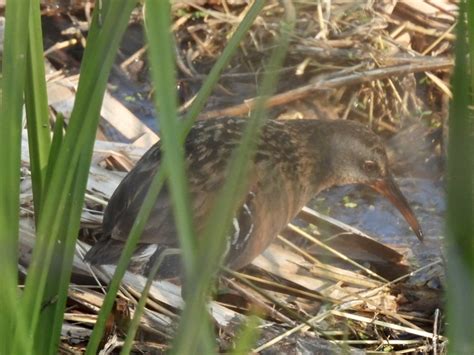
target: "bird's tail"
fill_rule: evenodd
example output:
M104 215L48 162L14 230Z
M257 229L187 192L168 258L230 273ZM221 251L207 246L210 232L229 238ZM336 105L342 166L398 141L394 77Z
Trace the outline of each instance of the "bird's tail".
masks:
M89 263L92 265L115 265L118 261L123 250L124 243L110 238L104 238L99 240L96 244L91 247L84 257L84 261Z
M116 265L118 262L124 247L124 243L110 238L105 238L99 240L95 245L91 247L84 257L84 261L96 266L103 265ZM138 244L132 256L129 268L132 272L148 275L153 265L166 250L175 250L164 246L160 246L156 244ZM161 260L160 266L155 276L155 279L167 279L181 276L182 272L182 264L180 254L172 253Z

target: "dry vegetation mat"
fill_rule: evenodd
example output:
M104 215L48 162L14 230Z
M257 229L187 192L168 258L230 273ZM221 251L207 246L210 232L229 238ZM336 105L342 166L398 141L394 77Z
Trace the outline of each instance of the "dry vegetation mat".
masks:
M359 230L306 207L268 250L241 272L223 271L217 297L210 304L222 352L232 349L234 336L251 313L259 318L259 336L253 351L314 352L339 352L343 349L350 353L386 351L441 353L445 351L442 302L442 291L429 286L429 280L444 278L441 257L419 266L411 263L403 246L388 246ZM267 103L274 118L340 118L362 121L387 139L414 124L418 124L417 140L430 140L429 153L442 157L448 99L452 96L448 83L452 61L453 30L457 15L455 2L447 0L379 1L293 1L297 11L297 22L277 93ZM115 68L117 81L140 89L139 95L118 95L113 86L105 98L82 217L81 241L77 246L67 311L65 315L61 348L64 353L81 353L87 341L114 267L92 269L82 261L84 253L99 234L104 206L124 175L159 137L143 121L139 107L153 93L146 79L146 47L139 41L123 51ZM175 2L175 31L183 113L188 106L211 64L220 53L227 38L248 8L247 1L214 1ZM277 1L270 0L222 78L200 119L229 115L247 115L252 108L269 45L278 30L283 10ZM75 96L77 55L84 43L91 3L70 2L66 7L45 7L44 16L50 27L45 30L51 44L46 52L51 70L47 77L51 112L68 117ZM154 353L166 350L173 336L183 303L178 285L165 281L154 281L134 349L140 352ZM103 341L104 354L117 351L123 343L123 336L146 279L127 272ZM28 149L23 149L23 178L21 188L21 268L26 271L35 237ZM415 284L407 282L419 273L424 275L425 283ZM138 10L130 33L142 18Z

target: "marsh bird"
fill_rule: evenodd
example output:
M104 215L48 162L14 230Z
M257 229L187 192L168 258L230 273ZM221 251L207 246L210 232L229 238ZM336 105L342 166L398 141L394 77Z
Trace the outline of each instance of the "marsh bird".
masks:
M394 206L400 211L419 239L423 239L422 230L411 208L391 175L384 146L379 137L360 123L342 120L301 119L297 120L268 120L260 133L258 145L250 169L247 193L241 199L229 230L224 265L235 270L244 267L265 250L281 231L316 194L335 185L358 184L368 185L389 199ZM206 219L227 176L227 166L233 151L240 142L246 123L245 119L231 117L199 121L193 126L185 142L185 153L195 230L198 236L202 232ZM154 175L160 167L162 156L159 142L149 149L123 180L112 196L104 213L103 226L103 236L86 254L85 260L95 265L113 264L117 263L127 237ZM179 248L176 227L173 216L169 191L165 186L160 193L133 256L131 264L132 271L147 274L154 262L165 249ZM167 257L156 276L157 280L181 276L182 266L179 256Z

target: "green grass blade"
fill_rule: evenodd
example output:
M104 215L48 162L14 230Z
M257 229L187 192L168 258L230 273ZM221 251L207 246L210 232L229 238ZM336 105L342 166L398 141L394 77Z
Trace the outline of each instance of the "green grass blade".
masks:
M161 253L159 257L155 262L152 267L150 271L144 288L141 293L140 299L135 309L134 315L129 327L125 341L120 354L123 355L129 354L131 351L134 338L135 338L136 332L140 323L141 316L144 310L150 289L154 280L156 274L158 270L167 257L174 255L180 254L179 249L168 249Z
M156 85L158 91L156 96L161 100L159 104L160 112L166 119L160 122L164 137L162 141L164 148L167 152L162 165L167 167L166 159L176 162L176 157L183 154L176 140L180 132L176 117L176 107L177 103L175 90L174 65L172 60L174 52L171 46L171 40L169 36L169 5L168 1L157 2L147 3L146 14L153 14L151 33L156 34L167 51L160 48L161 53L154 52L154 48L150 48L152 60L152 73L160 78L154 80L161 83ZM97 350L103 331L106 319L112 308L114 298L135 246L142 231L164 181L167 170L162 168L154 178L130 233L115 272L95 326L87 348L87 354L94 354ZM181 201L178 207L179 218L184 219L189 215L186 192L178 191ZM160 63L160 70L165 73L166 78L160 77L160 73L156 74L153 59L162 54L166 59ZM192 232L190 218L185 224L181 224L183 228L181 232L189 236ZM185 242L192 241L192 236L185 241L184 249L192 256L187 258L192 260L193 247ZM178 184L185 182L185 176L180 176L173 167L173 174L178 176ZM162 93L165 97L161 98Z
M195 99L187 112L184 120L185 130L186 134L188 132L196 118L203 109L209 96L219 79L220 74L229 63L239 46L242 40L254 22L265 4L265 0L256 0L252 5L238 26L216 62L207 76Z
M163 185L165 178L164 169L161 169L154 177L136 219L133 225L123 251L121 255L113 277L108 286L108 291L101 308L85 353L91 355L96 354L104 331L107 318L112 309L116 294L119 288L121 280L127 269L130 258L132 257L135 246L144 228L157 197Z
M203 308L210 286L220 262L220 256L225 248L226 236L236 207L236 201L245 191L247 187L245 183L249 165L257 144L258 132L265 122L265 100L275 90L278 78L275 74L281 66L287 51L289 40L294 24L294 14L289 13L290 22L282 24L281 38L271 56L269 64L260 89L260 97L250 118L239 146L234 154L229 167L228 179L223 187L211 212L202 236L203 240L199 248L199 263L193 278L193 283L189 286L193 291L193 296L189 297L181 319L177 337L174 342L173 352L177 354L190 353L201 344L202 329L195 326L195 320L208 318L207 312Z
M198 114L202 109L213 88L219 79L219 73L225 68L238 47L243 37L247 32L264 4L264 1L257 1L252 6L238 27L229 41L222 54L211 70L197 96L193 102L186 116L186 127L181 133L180 141L183 142L186 134L189 130L193 122ZM120 353L125 354L130 352L133 339L140 320L146 300L147 296L153 277L153 272L151 272L146 285L143 291L128 333L125 343Z
M49 117L43 53L43 43L40 8L39 0L32 0L29 13L28 28L29 32L27 65L28 73L25 88L25 99L28 129L28 133L30 160L30 167L32 175L32 183L34 198L35 219L39 219L46 174L50 145L50 132L48 116Z
M68 218L67 205L71 203L82 205L83 201L84 191L82 191L81 198L71 202L72 185L75 177L79 172L74 168L88 169L90 164L78 165L81 154L86 155L89 164L91 158L94 139L99 117L100 110L108 76L122 35L128 23L128 19L135 2L131 0L113 1L103 1L102 13L96 10L88 38L88 44L85 51L81 68L81 75L75 102L68 130L65 136L50 180L46 185L47 194L44 199L37 231L37 239L26 283L22 305L29 316L30 334L34 335L42 302L47 300L43 296L45 290L47 271L50 267L55 243L61 231L64 220ZM79 213L75 218L80 219Z
M473 94L474 84L474 5L470 1L467 16L468 29L465 22L466 8L466 1L461 1L456 44L455 48L456 60L452 78L453 100L450 106L448 156L447 234L448 264L448 311L449 353L456 354L463 354L474 353L474 340L472 333L474 322L474 173L474 115L468 106L474 104ZM467 61L470 54L470 63Z
M53 173L56 161L60 151L63 141L64 116L59 112L56 117L56 121L54 127L52 140L48 158L48 164L45 179L45 181L50 181L52 173Z
M76 217L82 213L82 204L69 204L67 213L68 218L65 218L62 225L62 231L53 255L51 267L52 271L48 273L48 277L45 294L45 298L53 300L47 306L42 308L42 312L36 335L35 351L39 353L52 354L57 352L58 345L60 338L68 292L68 288L72 270L72 261L74 256L77 234L80 224L80 219ZM78 164L77 173L73 185L71 200L76 201L82 199L89 172L88 167L90 163L87 154L82 154Z
M174 46L170 30L171 26L171 6L169 1L146 1L145 22L149 47L149 52L152 79L156 88L155 103L159 113L159 125L161 129L161 142L164 153L164 159L163 164L168 174L168 186L173 202L173 210L183 257L185 272L188 277L190 271L194 269L195 263L195 242L192 221L192 217L185 168L184 150L179 140L181 133L180 125L177 116L176 70L174 59L175 55Z
M247 322L243 326L239 333L236 337L236 345L232 353L233 355L250 354L253 347L258 339L260 332L258 328L260 320L257 316L252 315L247 318Z
M468 38L469 44L467 48L469 52L469 58L470 80L471 90L474 90L474 75L471 73L474 73L472 70L474 69L474 11L474 3L471 1L467 1L467 4L462 6L466 8L467 10L466 14L467 16L467 26L465 36ZM471 97L470 101L473 101L472 96Z
M0 333L3 339L12 339L17 314L15 310L18 306L17 278L19 215L20 154L21 150L21 129L23 96L26 73L26 61L28 33L28 27L24 25L30 6L29 1L8 1L5 14L6 21L4 36L0 114L0 139L2 143L0 150L0 165L2 169L0 176L0 269L2 273L2 292L0 292ZM9 353L9 341L0 341L0 352ZM19 331L24 333L24 328L20 327Z
M185 162L183 145L180 141L184 130L177 119L177 106L175 69L173 43L171 38L170 3L166 1L146 1L145 23L148 37L151 72L156 91L155 99L160 115L159 121L162 133L162 146L164 153L164 159L162 163L168 175L168 187L171 193L174 218L177 228L179 242L182 254L185 273L185 284L188 285L191 281L191 277L196 267L195 256L196 241L194 236L192 214L185 168ZM208 327L199 326L207 332L200 331L201 341L192 351L207 352L212 348L214 340ZM207 317L198 320L202 325L202 320L207 321Z

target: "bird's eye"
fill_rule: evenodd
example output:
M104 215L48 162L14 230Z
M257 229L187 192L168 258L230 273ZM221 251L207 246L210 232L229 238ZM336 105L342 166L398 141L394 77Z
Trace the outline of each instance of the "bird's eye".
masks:
M372 173L376 171L377 170L377 166L376 162L375 162L371 160L366 160L365 162L364 160L363 167L364 171L368 173Z

